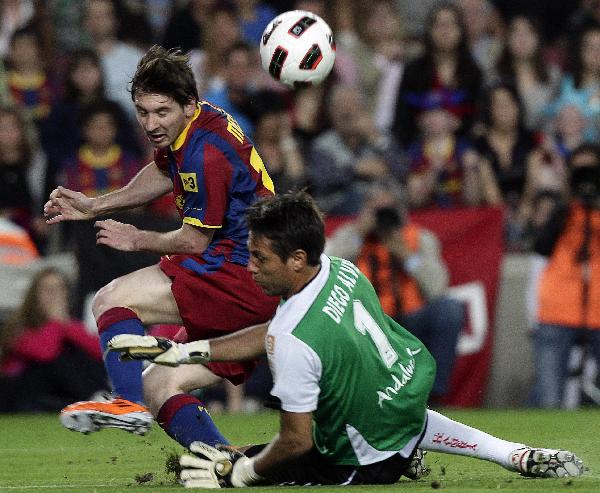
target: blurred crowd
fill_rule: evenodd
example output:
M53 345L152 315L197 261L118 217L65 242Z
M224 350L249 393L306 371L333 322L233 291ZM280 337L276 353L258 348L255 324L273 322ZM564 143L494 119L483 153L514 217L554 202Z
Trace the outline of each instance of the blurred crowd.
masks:
M152 157L152 151L137 125L128 83L142 54L154 43L188 52L201 97L229 112L253 139L279 192L306 187L327 215L363 217L378 186L392 190L400 215L378 219L400 223L411 210L431 208L498 207L504 211L504 236L506 252L539 252L550 259L565 230L580 227L593 246L579 253L578 264L586 263L581 282L592 298L579 316L556 318L562 308L543 304L543 326L600 329L600 321L586 315L588 305L600 309L597 274L600 269L600 232L594 199L600 189L600 1L428 0L270 0L0 0L0 262L19 265L56 252L73 251L80 269L71 304L72 317L82 316L86 297L113 278L157 261L151 255L129 254L96 246L92 224L72 224L49 228L40 213L50 191L58 184L96 196L121 187ZM324 18L333 29L337 48L335 68L323 85L290 91L269 78L259 62L259 43L264 26L278 13L294 9L310 10ZM160 201L131 214L126 221L156 229L172 229L179 221L171 204ZM555 407L560 390L545 382L536 402ZM585 199L581 222L568 221L572 200ZM548 372L547 355L540 353L538 371ZM586 174L573 171L581 165L596 171ZM555 343L538 339L548 353ZM585 303L575 292L568 302ZM358 245L354 255L370 258ZM554 237L548 238L548 224L554 224ZM394 308L402 321L408 315ZM5 338L0 352L10 347ZM562 282L559 272L551 282ZM555 219L562 210L563 224Z

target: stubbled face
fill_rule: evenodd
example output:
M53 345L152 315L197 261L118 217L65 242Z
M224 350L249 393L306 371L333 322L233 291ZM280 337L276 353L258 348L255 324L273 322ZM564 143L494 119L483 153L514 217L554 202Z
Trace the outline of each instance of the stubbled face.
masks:
M160 94L140 93L135 96L134 102L136 109L137 119L151 143L156 148L164 148L174 143L177 138L181 133L194 115L195 105L193 102L182 106L169 96Z
M273 250L271 246L271 240L263 236L250 233L248 243L248 247L250 255L249 262L247 268L252 275L254 280L263 290L267 295L274 296L281 296L285 298L289 297L293 287L294 271L291 266L291 258L284 262Z

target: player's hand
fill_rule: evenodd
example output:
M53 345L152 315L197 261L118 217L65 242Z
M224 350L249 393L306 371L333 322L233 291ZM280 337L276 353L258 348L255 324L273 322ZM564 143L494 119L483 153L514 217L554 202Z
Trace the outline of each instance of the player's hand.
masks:
M109 350L121 353L120 359L124 361L139 360L147 360L159 364L167 366L178 366L181 364L189 364L204 363L210 361L210 351L209 342L204 340L194 342L186 344L178 343L162 337L146 336L142 336L130 334L115 335L109 342L108 345Z
M98 230L96 234L96 243L99 245L105 245L117 250L126 251L139 251L138 240L140 230L132 225L119 222L111 219L96 221L94 225Z
M45 204L43 210L44 215L48 224L55 224L67 220L87 220L92 219L95 215L93 208L94 198L87 197L85 194L60 186L51 192L49 199Z
M215 448L201 442L193 442L190 446L190 451L195 455L185 454L179 459L182 470L180 476L181 481L186 488L208 488L241 487L249 486L263 479L254 472L253 461L238 451L228 448Z

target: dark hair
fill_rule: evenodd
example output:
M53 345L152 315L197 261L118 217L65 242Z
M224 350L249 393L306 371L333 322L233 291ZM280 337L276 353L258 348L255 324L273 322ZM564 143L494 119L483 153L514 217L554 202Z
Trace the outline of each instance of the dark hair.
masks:
M580 33L575 42L572 52L574 53L573 62L573 66L571 72L573 74L574 84L577 89L581 89L581 85L583 81L584 70L582 56L582 50L584 38L591 33L596 32L600 32L600 27L598 24L594 24L587 27Z
M548 66L545 62L542 50L544 40L542 36L542 28L540 22L535 18L521 14L514 17L510 20L509 26L512 26L516 20L521 19L525 20L531 27L536 34L538 41L538 45L533 56L533 66L536 79L546 84L550 78ZM516 77L513 54L510 51L510 46L506 43L496 64L497 73L504 78L516 79Z
M146 53L139 62L136 72L131 80L131 94L133 101L138 93L153 93L167 95L182 106L193 100L198 101L199 97L195 79L189 63L189 57L177 49L166 49L155 44Z
M324 250L325 238L323 214L319 210L311 196L302 190L263 198L247 209L246 215L248 226L253 235L263 236L272 241L274 252L284 261L288 259L296 249L301 249L307 253L307 260L310 265L318 265L320 256Z
M434 24L439 13L445 11L451 12L454 16L460 31L460 39L456 49L457 53L457 65L455 73L457 81L461 82L470 80L473 75L479 71L478 67L471 53L468 43L465 24L462 12L455 4L448 2L444 2L431 9L427 16L426 23L424 41L425 48L423 58L426 64L427 76L431 81L435 72L435 48L433 44L432 32Z
M525 111L523 103L518 90L515 85L507 81L500 81L488 87L485 93L482 106L482 122L488 127L492 126L492 100L493 96L497 91L504 90L510 94L518 108L518 131L521 132L525 131L526 126L524 121Z
M87 125L92 118L99 114L106 114L110 116L113 122L115 127L119 127L122 121L122 110L118 103L114 101L103 99L99 99L83 106L80 111L78 117L78 121L81 129L82 128Z
M44 325L49 320L43 306L39 304L38 293L39 287L43 279L51 275L56 275L62 278L68 290L70 286L69 280L63 271L51 266L41 269L34 275L23 297L20 305L6 321L0 331L0 348L9 348L12 340L17 337L27 328L38 328Z
M89 61L98 68L100 75L99 87L97 89L96 97L105 97L105 91L103 69L98 55L93 49L82 48L70 53L68 65L66 72L65 89L65 97L74 100L78 100L81 95L79 88L73 83L73 74L80 64L85 61Z

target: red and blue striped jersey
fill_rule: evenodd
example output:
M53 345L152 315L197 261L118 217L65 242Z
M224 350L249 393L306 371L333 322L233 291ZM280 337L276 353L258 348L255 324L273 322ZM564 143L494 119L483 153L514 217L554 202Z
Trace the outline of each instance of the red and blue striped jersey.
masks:
M192 257L181 262L183 266L199 272L204 272L211 267L217 267L225 261L246 265L249 257L247 246L248 231L244 215L247 208L262 196L274 193L274 186L257 151L234 119L221 109L203 100L198 106L193 119L170 147L155 151L155 161L158 167L167 172L172 180L175 203L184 223L204 228L214 229L214 236L210 244L197 261Z

